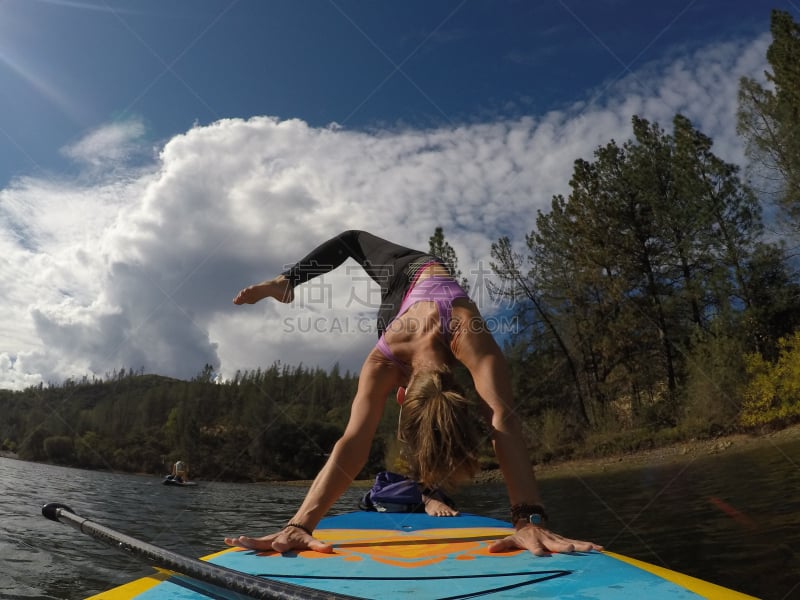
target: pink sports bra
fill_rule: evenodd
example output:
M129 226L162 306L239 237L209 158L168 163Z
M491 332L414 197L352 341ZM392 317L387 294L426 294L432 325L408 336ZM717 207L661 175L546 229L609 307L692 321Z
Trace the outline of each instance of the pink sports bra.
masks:
M458 298L469 298L468 294L452 278L440 276L431 276L413 286L406 295L393 321L401 316L414 304L421 301L434 301L438 311L440 323L440 330L447 344L450 340L450 323L452 316L452 301ZM386 341L384 332L377 342L376 347L383 355L397 365L405 372L409 372L409 367L395 356L391 351ZM387 327L387 332L391 325L391 321Z

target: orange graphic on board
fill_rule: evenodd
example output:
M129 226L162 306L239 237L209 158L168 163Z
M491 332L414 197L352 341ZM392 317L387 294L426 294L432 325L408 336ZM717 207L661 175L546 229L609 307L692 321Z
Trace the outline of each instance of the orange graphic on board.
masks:
M328 554L311 551L302 551L297 554L304 559L324 560L337 559L352 562L369 560L393 566L407 568L415 568L437 564L449 558L460 560L472 560L479 556L503 557L517 555L522 551L515 551L497 554L489 553L488 547L491 542L508 535L508 530L487 528L483 529L467 529L430 530L409 534L399 534L395 531L333 530L321 530L316 533L319 538L334 544L334 553ZM276 553L269 553L265 556L281 556Z

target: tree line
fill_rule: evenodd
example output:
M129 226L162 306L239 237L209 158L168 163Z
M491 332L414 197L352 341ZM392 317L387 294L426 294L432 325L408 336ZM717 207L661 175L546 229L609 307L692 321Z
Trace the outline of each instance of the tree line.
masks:
M630 140L609 142L575 163L567 194L554 196L548 211L537 210L525 240L500 239L492 244L493 297L508 301L521 327L503 341L512 371L516 408L526 424L533 460L628 451L686 438L792 423L800 416L800 285L788 241L796 238L800 225L800 30L788 13L773 10L766 85L747 78L740 82L737 126L751 160L746 173L713 153L713 141L682 114L675 115L669 127L632 115ZM193 381L182 381L124 370L105 378L0 392L0 442L23 458L96 468L159 473L178 457L190 463L193 475L237 480L302 479L315 475L345 425L357 384L357 374L275 364L265 369L241 373L226 383L212 381L213 367L207 365ZM364 477L392 464L396 453L394 439L397 408L389 401ZM444 258L456 278L468 285L441 227L429 239L430 252ZM765 209L778 215L779 235L763 221Z
M0 436L4 449L14 452L23 459L92 468L166 475L175 459L189 462L191 476L247 481L278 479L300 479L310 477L320 468L346 422L358 377L334 367L329 371L275 364L268 368L243 372L226 382L213 382L210 364L190 382L123 370L104 379L67 381L63 385L37 386L21 391L0 391L0 405L5 415L0 424ZM372 469L383 460L382 446L377 443L366 469Z

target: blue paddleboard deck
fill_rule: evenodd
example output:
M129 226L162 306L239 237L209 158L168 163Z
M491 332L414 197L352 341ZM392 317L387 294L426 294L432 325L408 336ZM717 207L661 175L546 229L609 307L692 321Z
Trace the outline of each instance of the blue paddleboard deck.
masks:
M424 514L353 512L324 519L315 531L315 537L334 544L334 553L328 554L306 551L284 554L228 549L205 558L208 562L275 581L354 597L381 600L398 598L452 600L471 598L504 599L625 599L668 600L705 598L730 600L752 598L698 579L608 552L574 553L537 557L524 550L494 554L487 551L491 542L509 535L511 528L507 522L473 515L434 518ZM182 576L161 572L93 597L99 599L137 598L143 600L197 600L201 598L236 598L234 594Z

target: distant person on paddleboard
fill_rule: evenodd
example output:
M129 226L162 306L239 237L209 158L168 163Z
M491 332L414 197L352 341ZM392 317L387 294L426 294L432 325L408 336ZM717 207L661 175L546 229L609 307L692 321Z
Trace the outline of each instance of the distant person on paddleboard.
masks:
M602 548L590 542L568 539L547 530L547 519L513 402L510 375L505 358L474 303L452 277L446 266L436 257L398 245L364 231L348 230L324 243L278 277L245 288L232 300L237 305L252 304L269 297L290 304L296 286L333 270L349 258L355 259L381 288L381 305L378 315L379 340L363 362L347 428L309 490L302 505L286 527L279 532L257 538L245 536L224 539L227 544L249 549L284 551L306 549L331 553L332 546L314 538L312 531L365 465L388 395L395 390L402 411L397 433L412 477L428 488L449 490L477 473L480 437L470 405L455 382L450 368L458 361L468 368L492 430L492 440L508 491L516 533L489 546L492 552L521 548L538 555L554 552L588 551ZM458 512L434 498L426 497L426 513L435 516L453 516Z
M172 472L172 476L173 480L180 482L188 481L188 469L186 465L182 460L179 460L174 463Z

